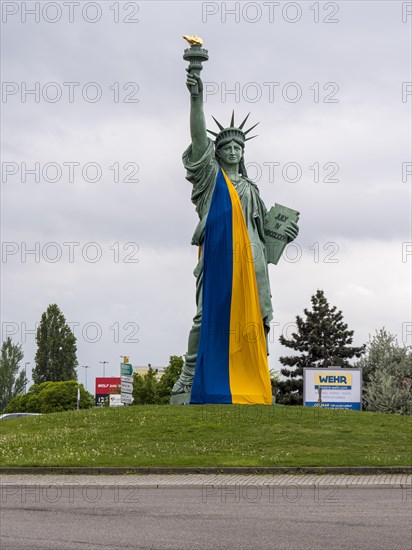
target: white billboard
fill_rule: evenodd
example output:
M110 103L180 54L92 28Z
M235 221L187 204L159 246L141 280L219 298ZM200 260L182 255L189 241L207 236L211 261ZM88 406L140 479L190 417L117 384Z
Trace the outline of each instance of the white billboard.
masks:
M303 404L310 407L319 406L323 408L333 408L355 410L361 410L362 383L361 370L356 368L343 368L332 367L328 368L305 368L303 375Z
M109 397L109 406L123 406L123 404L121 401L121 394L110 394Z

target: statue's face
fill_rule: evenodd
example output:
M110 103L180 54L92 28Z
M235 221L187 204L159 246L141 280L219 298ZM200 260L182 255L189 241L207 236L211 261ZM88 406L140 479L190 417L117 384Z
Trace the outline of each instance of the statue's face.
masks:
M232 141L218 149L217 154L221 160L225 165L232 166L238 165L240 162L243 154L243 150L241 146L233 140Z

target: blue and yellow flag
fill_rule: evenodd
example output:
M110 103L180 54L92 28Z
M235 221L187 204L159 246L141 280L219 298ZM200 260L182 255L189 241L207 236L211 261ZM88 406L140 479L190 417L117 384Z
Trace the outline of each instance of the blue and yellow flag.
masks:
M268 367L265 335L261 313L254 264L247 252L250 248L249 236L240 200L236 190L224 172L219 170L205 228L203 267L202 322L194 379L191 396L191 404L215 403L222 404L272 404L272 394Z

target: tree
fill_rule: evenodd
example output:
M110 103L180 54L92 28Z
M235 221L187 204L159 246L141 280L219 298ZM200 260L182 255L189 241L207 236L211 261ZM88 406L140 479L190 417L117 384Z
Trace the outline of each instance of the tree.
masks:
M133 389L132 393L133 399L133 405L139 405L144 404L145 397L144 380L143 376L138 373L133 373Z
M270 369L270 379L272 391L272 395L277 401L278 393L279 393L280 375L275 369Z
M156 378L156 371L149 365L148 370L143 377L136 372L133 376L133 390L132 394L134 399L133 404L137 405L146 404L159 404L158 391L158 382Z
M77 375L76 368L78 364L76 356L76 339L59 308L56 304L51 304L43 314L36 334L37 350L35 357L35 367L32 372L33 380L36 384L47 381L55 381L77 380Z
M302 404L303 382L303 371L304 367L325 368L330 366L351 367L349 360L354 357L359 358L365 350L365 346L355 347L351 346L353 339L353 331L348 330L348 326L343 320L343 313L337 310L336 306L330 307L323 291L318 289L315 295L311 296L312 310L304 309L306 318L296 317L297 332L293 333L289 339L282 335L279 339L280 343L299 352L299 355L287 356L280 357L280 361L286 368L281 368L281 374L288 379L279 383L278 403L287 404Z
M412 385L411 386L412 378L409 377L407 384L404 377L399 375L399 373L389 374L383 370L377 370L371 377L368 385L364 391L365 406L366 410L378 412L403 414L412 415L412 401L411 397ZM408 363L405 361L403 370L408 370L410 376L412 368L412 358L409 358Z
M20 367L19 363L23 358L23 353L20 344L13 344L11 338L9 337L2 343L0 362L0 410L4 408L15 396L24 392L27 381L24 370L18 373Z
M158 404L158 394L157 390L158 382L156 376L157 371L156 371L149 365L148 370L144 376L145 400L145 404Z
M389 372L411 355L411 349L405 346L398 346L396 336L390 333L384 327L376 332L374 337L370 339L366 346L366 353L356 364L357 367L362 369L362 375L363 387L367 386L372 376L379 370L383 370Z
M364 402L366 410L388 413L412 414L411 398L412 384L412 355L410 347L397 345L396 336L381 328L368 343L366 354L357 362L356 366L362 368L363 392Z
M169 357L169 365L165 369L163 374L158 384L158 393L159 403L164 404L168 404L171 396L173 386L180 376L184 362L183 357L174 355Z

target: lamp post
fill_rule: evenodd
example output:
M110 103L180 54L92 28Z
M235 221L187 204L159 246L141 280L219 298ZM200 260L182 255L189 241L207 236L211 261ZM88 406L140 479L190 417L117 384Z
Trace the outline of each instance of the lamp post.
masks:
M87 392L87 369L91 367L86 365L81 365L83 366L81 367L86 369L85 374L85 386Z
M105 365L108 364L108 361L99 361L99 363L103 364L103 377L105 377Z
M25 393L27 393L27 365L31 364L29 363L31 362L25 362Z

